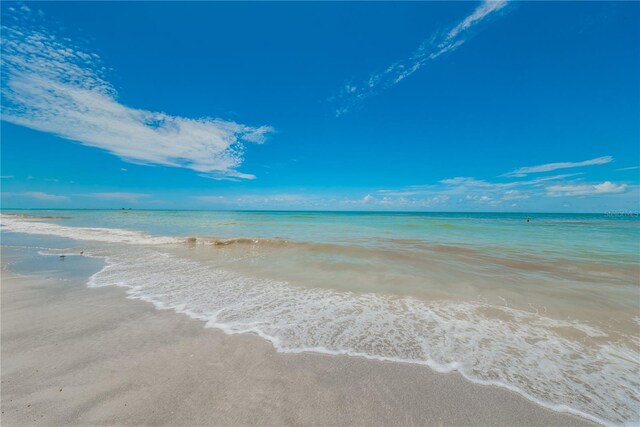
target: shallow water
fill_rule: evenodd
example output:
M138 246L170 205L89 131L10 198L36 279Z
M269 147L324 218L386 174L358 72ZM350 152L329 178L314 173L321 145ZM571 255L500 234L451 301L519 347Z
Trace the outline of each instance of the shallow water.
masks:
M527 224L525 214L412 214L388 213L106 211L3 212L3 246L27 245L24 234L43 240L36 245L41 255L77 254L82 249L86 255L104 258L108 265L92 277L89 286L118 285L128 287L131 296L199 318L230 333L254 332L270 340L280 352L316 351L424 364L443 372L456 369L473 381L507 387L551 408L572 412L609 424L638 423L640 402L640 221L633 217L537 214ZM8 215L19 213L49 218Z

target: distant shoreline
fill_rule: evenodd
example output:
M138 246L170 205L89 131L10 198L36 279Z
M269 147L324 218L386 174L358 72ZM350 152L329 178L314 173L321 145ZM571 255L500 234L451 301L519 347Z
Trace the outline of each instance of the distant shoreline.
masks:
M432 214L437 215L446 214L463 215L467 214L472 215L527 215L531 216L540 215L606 215L640 217L640 211L621 211L617 210L613 211L597 212L556 212L508 211L404 211L382 210L293 210L285 209L281 210L265 209L172 209L124 208L13 208L15 207L7 208L2 207L0 212L7 211L124 211L175 212L239 212L244 213L248 212L265 213L321 213L328 214L332 213L341 214L383 214L394 215L398 214L415 215L427 215Z

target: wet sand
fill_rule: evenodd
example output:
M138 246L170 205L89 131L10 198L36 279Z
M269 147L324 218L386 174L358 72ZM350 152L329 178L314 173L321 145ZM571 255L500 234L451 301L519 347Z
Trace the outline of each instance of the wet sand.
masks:
M594 424L580 418L548 410L504 389L473 384L456 374L438 374L423 366L366 360L358 358L315 354L280 354L265 340L249 334L229 336L217 330L204 328L203 323L168 310L162 312L145 302L127 299L124 289L113 287L89 289L80 281L17 275L3 268L1 284L1 420L3 426L26 425L438 425L570 426Z

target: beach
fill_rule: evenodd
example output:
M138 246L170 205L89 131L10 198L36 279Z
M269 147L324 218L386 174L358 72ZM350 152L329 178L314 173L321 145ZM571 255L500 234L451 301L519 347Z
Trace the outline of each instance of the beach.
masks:
M640 427L640 58L640 2L523 2L504 0L448 1L323 2L33 2L1 1L0 306L0 424L8 426L170 425L187 426L571 426Z
M2 213L2 402L5 420L20 423L75 424L193 424L550 425L593 422L605 425L632 423L639 417L638 395L638 255L639 220L593 215L540 215L532 224L509 214L414 214L290 212L194 212L160 211L133 212L68 210Z
M204 323L169 310L156 310L150 303L127 299L124 289L112 287L88 289L80 276L74 280L64 279L67 264L61 263L53 278L17 275L4 267L2 273L2 425L404 425L491 425L514 426L554 425L573 426L594 424L582 418L547 410L516 394L502 388L472 384L457 373L439 374L424 366L309 353L297 354L278 354L270 343L252 334L227 335L218 330L204 327Z

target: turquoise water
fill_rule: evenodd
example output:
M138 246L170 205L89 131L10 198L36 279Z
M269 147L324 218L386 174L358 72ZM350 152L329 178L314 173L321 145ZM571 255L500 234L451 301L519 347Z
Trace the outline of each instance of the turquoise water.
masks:
M80 253L105 260L106 267L92 277L89 286L119 285L127 287L131 296L148 301L160 308L172 308L230 333L253 332L271 341L280 352L314 351L424 364L441 372L457 371L474 382L504 386L550 408L575 413L606 424L640 422L640 248L640 218L630 215L542 214L278 212L128 211L4 211L2 219L3 245L17 247L38 236L49 243L38 245L40 256Z
M479 245L487 249L499 249L563 254L567 256L599 259L604 255L614 261L621 256L637 259L640 248L640 215L574 214L430 213L340 212L196 211L60 210L9 211L3 212L27 213L40 216L69 216L65 223L71 226L92 227L97 226L141 230L153 235L192 236L277 238L321 243L376 245L376 239L383 239L387 244L389 239L423 239L432 243ZM531 223L526 223L526 218L531 218Z

